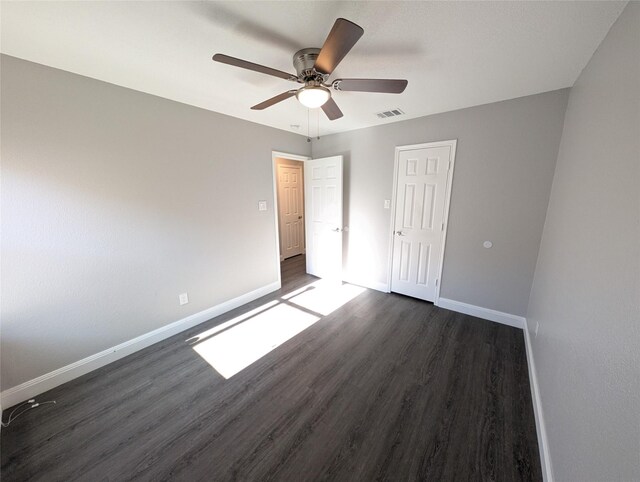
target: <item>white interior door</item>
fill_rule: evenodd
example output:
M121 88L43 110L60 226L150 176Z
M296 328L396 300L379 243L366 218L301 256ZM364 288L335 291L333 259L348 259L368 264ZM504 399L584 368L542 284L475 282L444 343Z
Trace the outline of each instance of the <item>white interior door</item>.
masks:
M323 278L342 280L342 251L343 175L343 156L335 156L326 158L309 160L305 162L305 202L306 224L306 265L308 273Z
M278 164L278 197L280 240L281 247L280 254L281 260L304 253L304 216L303 195L302 166L298 166Z
M392 256L391 291L430 301L435 301L441 268L445 227L445 210L449 172L453 162L454 149L455 143L448 142L430 147L400 151L398 156L394 230Z

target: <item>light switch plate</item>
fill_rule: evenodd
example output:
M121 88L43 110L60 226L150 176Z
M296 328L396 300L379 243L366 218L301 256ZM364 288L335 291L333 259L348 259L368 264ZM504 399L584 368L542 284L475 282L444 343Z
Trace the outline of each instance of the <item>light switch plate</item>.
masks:
M267 211L267 202L266 200L262 200L258 202L258 210L261 211Z
M183 293L179 295L179 301L180 305L183 305L188 303L189 302L187 293Z
M390 205L391 201L392 200L386 199L384 201L384 209L390 209Z

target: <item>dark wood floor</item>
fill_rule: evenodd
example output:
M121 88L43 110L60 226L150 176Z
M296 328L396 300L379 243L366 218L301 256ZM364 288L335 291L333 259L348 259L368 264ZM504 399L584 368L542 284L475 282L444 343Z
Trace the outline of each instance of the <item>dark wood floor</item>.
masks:
M296 257L284 262L282 290L43 394L38 400L55 399L58 405L43 406L27 413L1 432L2 481L195 480L334 480L347 481L400 480L463 481L472 480L542 480L522 331L450 311L407 297L368 290L226 381L185 340L225 321L316 280L304 272L304 257Z

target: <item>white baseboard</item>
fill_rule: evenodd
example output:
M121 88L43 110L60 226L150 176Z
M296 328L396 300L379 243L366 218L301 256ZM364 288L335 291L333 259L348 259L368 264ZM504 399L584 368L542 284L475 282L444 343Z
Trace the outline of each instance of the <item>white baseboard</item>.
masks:
M544 420L539 387L531 343L531 338L525 318L524 334L528 368L535 419L538 442L543 478L544 482L553 482L553 477L549 452L549 447Z
M523 329L524 333L526 353L535 419L540 459L542 469L543 479L546 482L553 482L553 478L550 458L548 441L545 427L540 394L531 343L531 339L527 324L527 318L444 298L439 298L436 305L443 308L496 322Z
M441 297L436 301L436 306L458 312L484 319L511 326L522 329L525 327L526 321L524 317L473 305Z
M374 281L350 277L351 276L347 276L342 280L345 282L354 285L379 291L387 293L389 292L387 284Z
M76 378L172 336L270 293L277 290L281 287L281 283L277 281L179 320L73 363L3 391L0 395L0 406L9 407L29 399Z

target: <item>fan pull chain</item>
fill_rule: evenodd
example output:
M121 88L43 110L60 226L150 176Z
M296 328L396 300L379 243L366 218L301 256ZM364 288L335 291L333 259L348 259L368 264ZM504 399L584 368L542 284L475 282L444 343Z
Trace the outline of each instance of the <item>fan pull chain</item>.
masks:
M319 111L321 109L317 109L317 140L321 139L320 138L319 131L319 118L320 120Z
M311 142L310 133L310 109L308 108L307 110L308 114L307 131L307 142Z

